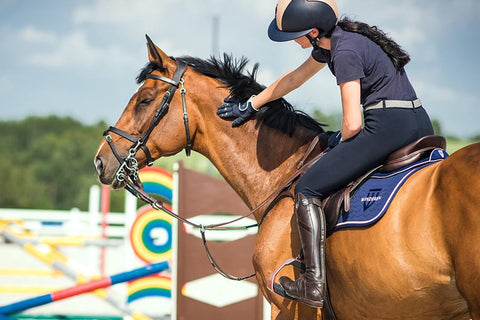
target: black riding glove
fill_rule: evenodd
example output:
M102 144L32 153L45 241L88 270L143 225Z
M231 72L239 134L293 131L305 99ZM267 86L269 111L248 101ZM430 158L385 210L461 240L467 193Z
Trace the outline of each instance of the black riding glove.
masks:
M340 130L338 131L333 133L329 136L328 141L328 147L333 148L338 145L338 144L342 142L342 135Z
M229 119L234 118L234 121L232 123L232 127L237 127L241 125L247 121L252 115L259 110L253 107L251 100L254 96L253 96L248 100L243 102L239 102L235 100L227 97L224 101L225 103L219 106L217 110L217 115L223 119Z

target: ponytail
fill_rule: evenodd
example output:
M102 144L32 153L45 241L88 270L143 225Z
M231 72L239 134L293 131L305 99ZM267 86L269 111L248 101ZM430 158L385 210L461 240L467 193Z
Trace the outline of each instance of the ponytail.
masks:
M367 37L381 47L383 51L387 54L397 70L401 69L410 61L410 57L407 52L402 49L398 44L386 35L383 31L379 29L375 26L370 26L365 23L351 20L345 17L336 22L338 26L345 31L350 32L361 34Z

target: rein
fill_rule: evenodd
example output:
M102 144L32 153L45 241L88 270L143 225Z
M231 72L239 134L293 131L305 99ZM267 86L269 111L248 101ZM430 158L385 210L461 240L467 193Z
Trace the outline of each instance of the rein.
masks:
M139 199L149 204L156 210L162 210L174 218L182 222L200 230L203 243L208 258L213 268L220 274L226 278L231 280L240 281L254 277L255 273L247 276L239 277L233 276L227 273L218 265L210 252L205 234L207 230L220 230L224 231L231 230L242 230L257 226L259 227L270 210L274 208L278 201L286 197L294 198L290 191L288 191L296 179L302 174L314 163L325 154L326 150L320 153L306 163L305 162L317 145L319 141L319 136L316 136L309 145L305 154L299 163L295 172L290 176L263 201L247 214L232 220L218 224L206 225L194 223L184 218L173 212L164 206L162 201L154 198L145 191L139 179L132 181L130 176L123 177L125 184L125 189ZM260 220L257 224L239 227L225 227L225 226L249 217L262 208L269 203Z
M187 65L179 61L174 75L172 79L157 75L149 74L146 78L162 81L170 85L165 93L161 102L148 128L142 136L137 138L122 130L112 126L109 127L103 134L115 157L119 161L120 165L115 174L117 181L125 183L125 189L137 198L150 205L157 210L162 210L174 218L182 222L200 230L203 243L209 260L213 268L220 274L226 278L233 280L239 281L254 277L255 273L242 277L231 276L222 270L215 261L209 249L205 234L206 230L240 230L258 226L259 227L270 210L277 204L279 200L285 197L293 197L290 191L288 191L296 179L317 160L326 152L322 152L305 164L305 162L317 145L319 141L319 136L316 136L309 145L305 154L297 166L296 171L290 176L262 202L247 214L232 220L218 224L206 225L194 223L184 218L173 212L164 206L162 201L154 198L145 191L138 175L139 166L136 157L139 148L145 153L147 160L147 165L150 166L154 163L150 152L146 145L151 133L168 111L170 103L177 89L180 87L180 92L182 96L183 116L186 134L186 153L188 157L191 153L192 145L191 137L188 122L183 74L185 73ZM110 132L114 133L132 142L133 142L126 157L122 157L114 145ZM251 216L262 208L269 204L260 220L257 224L239 227L225 227L228 225Z
M217 224L206 225L194 223L184 218L173 212L164 206L162 201L154 198L145 191L140 180L132 181L130 176L125 176L123 177L126 184L125 189L139 199L150 205L155 209L164 211L174 218L195 228L199 228L203 235L206 230L213 230L222 231L247 229L253 227L259 226L268 212L267 210L262 217L259 223L252 225L237 227L225 227L225 226L249 217L266 205L275 201L284 191L288 190L295 180L311 166L316 161L326 153L322 152L313 158L305 164L306 160L319 142L319 138L317 135L312 141L307 149L307 152L299 163L295 172L289 177L263 201L248 213L235 219L225 222Z

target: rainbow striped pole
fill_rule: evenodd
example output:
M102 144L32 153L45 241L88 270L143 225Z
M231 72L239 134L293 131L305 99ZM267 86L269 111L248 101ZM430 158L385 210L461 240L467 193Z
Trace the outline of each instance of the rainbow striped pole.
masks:
M83 284L77 285L57 291L28 299L0 307L0 315L7 315L19 312L28 309L60 300L98 289L129 281L158 273L169 268L169 263L166 261L152 264L129 271L120 273L110 276L103 277Z

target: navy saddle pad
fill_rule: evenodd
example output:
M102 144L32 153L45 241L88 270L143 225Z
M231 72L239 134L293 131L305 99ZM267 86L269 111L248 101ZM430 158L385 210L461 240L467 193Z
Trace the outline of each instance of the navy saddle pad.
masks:
M382 218L400 188L411 175L425 167L437 162L444 160L448 155L446 151L442 149L434 149L429 156L403 168L387 173L375 173L359 187L351 199L350 210L347 212L343 211L340 216L334 231L348 227L363 227L373 224Z

